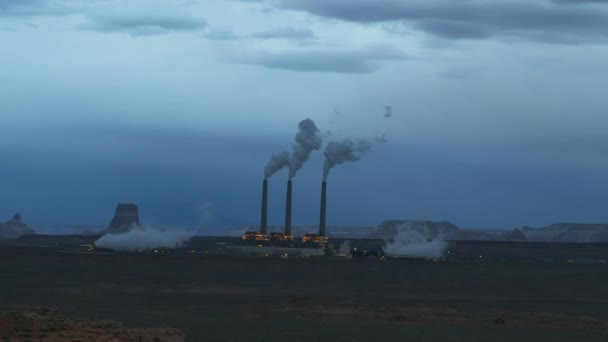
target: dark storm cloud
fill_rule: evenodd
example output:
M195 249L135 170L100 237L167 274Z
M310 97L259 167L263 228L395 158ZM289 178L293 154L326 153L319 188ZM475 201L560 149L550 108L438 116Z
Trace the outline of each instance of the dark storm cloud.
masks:
M476 0L462 1L440 0L409 1L387 0L278 0L271 3L280 8L304 11L323 17L340 19L355 22L393 22L398 21L431 34L448 39L482 39L498 36L516 36L534 40L561 41L553 36L567 36L569 41L574 37L581 41L608 37L608 1L573 1L561 0L551 1L547 0L527 1L511 0L486 1ZM581 6L570 6L575 3Z
M123 13L110 13L106 14L93 14L89 16L89 22L80 26L81 29L105 32L125 32L137 35L162 34L163 33L181 31L192 31L201 29L206 26L205 20L187 15L183 14L160 14L138 13L127 14Z
M383 61L403 59L405 56L402 52L391 46L385 45L364 49L350 51L339 49L327 49L323 50L301 49L294 50L287 52L270 52L254 53L230 59L231 63L261 65L269 68L289 70L303 72L325 72L362 74L374 72L379 67L379 63Z

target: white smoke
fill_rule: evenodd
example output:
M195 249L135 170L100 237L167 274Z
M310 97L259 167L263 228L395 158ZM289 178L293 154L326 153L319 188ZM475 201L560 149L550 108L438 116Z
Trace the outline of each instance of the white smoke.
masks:
M140 226L135 227L128 231L123 233L109 233L103 236L94 243L97 247L113 249L119 251L133 251L139 249L170 248L183 247L195 235L194 231L178 228L158 227Z
M384 248L384 252L389 255L396 256L409 256L429 258L435 258L442 257L447 244L441 235L433 237L426 222L408 222L398 226L396 236L392 239L386 242Z
M356 143L349 139L347 139L340 142L331 142L326 146L324 154L325 158L323 174L323 180L327 180L330 170L337 165L347 162L354 162L358 160L371 149L372 144L365 140L361 140Z
M301 169L303 165L309 158L311 153L315 150L319 150L322 145L322 138L319 134L319 130L311 119L305 119L299 123L298 128L299 130L296 136L290 163L289 179L293 178L296 175L297 171Z
M290 162L290 156L287 151L283 151L283 152L273 155L267 165L265 169L265 173L264 178L266 179L282 169L289 166Z

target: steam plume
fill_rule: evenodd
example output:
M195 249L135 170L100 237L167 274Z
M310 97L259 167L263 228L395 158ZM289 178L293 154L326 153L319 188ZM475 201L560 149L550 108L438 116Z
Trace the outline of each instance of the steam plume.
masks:
M319 134L319 130L311 119L305 119L299 123L298 128L299 130L296 136L290 163L289 179L292 179L296 175L297 171L301 169L303 165L309 158L312 151L321 149L322 143L322 139Z
M347 162L354 162L358 160L371 149L371 144L365 140L361 140L356 143L349 139L347 139L340 142L330 142L326 147L324 154L325 158L323 176L323 180L327 180L330 170L337 165Z
M377 143L387 143L389 139L389 136L388 127L382 134L375 139ZM393 110L392 106L388 105L385 108L383 117L386 119L390 119L393 115Z
M397 227L397 235L392 239L386 242L384 248L385 253L395 256L409 256L429 258L436 258L442 256L447 244L441 233L437 234L432 234L431 230L427 223L423 222L408 222Z
M272 156L265 169L265 174L264 178L267 179L275 173L286 167L290 165L290 157L288 151L283 152L279 153Z
M178 228L169 228L138 226L124 233L109 233L103 236L94 243L97 247L108 248L120 251L133 251L139 249L170 248L180 247L186 244L196 232Z

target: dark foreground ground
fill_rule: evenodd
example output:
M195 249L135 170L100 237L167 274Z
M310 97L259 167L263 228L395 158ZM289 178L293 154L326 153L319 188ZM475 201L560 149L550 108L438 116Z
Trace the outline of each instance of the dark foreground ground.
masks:
M174 327L186 332L189 341L511 341L608 341L608 266L528 263L434 263L364 258L349 260L302 260L214 258L197 256L101 255L22 251L0 248L0 310L4 311L42 306L57 309L67 317L87 319L111 319L121 321L127 326Z

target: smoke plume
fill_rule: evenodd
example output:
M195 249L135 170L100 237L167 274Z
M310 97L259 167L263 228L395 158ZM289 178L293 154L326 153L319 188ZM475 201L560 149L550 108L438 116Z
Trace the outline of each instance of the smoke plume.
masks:
M323 176L323 180L327 180L330 170L337 165L347 162L354 162L358 160L371 149L371 144L365 140L361 140L356 143L349 139L347 139L340 142L331 142L326 146L324 154L325 158Z
M311 153L315 150L319 150L322 145L322 138L319 134L319 130L311 119L305 119L299 123L298 128L299 130L296 136L290 163L289 179L292 179L296 175L297 171L301 169L304 163L308 160Z
M290 157L288 151L283 152L279 153L272 156L265 169L265 174L264 178L266 179L270 177L275 173L286 167L288 167L290 163Z
M389 126L383 130L385 131L375 139L377 143L387 143L389 139L389 130L391 126ZM384 110L384 114L383 116L385 120L388 119L392 118L393 114L393 110L392 106L388 105L386 105Z
M127 232L121 233L109 233L103 236L94 243L97 247L107 248L119 251L133 251L139 249L170 248L181 247L190 241L191 237L194 236L195 232L177 228L167 228L139 226L133 228Z
M447 244L441 235L435 236L431 232L427 223L423 222L408 222L398 226L396 236L385 243L384 250L386 254L396 256L408 256L430 258L437 258L442 256Z
M392 106L388 105L386 107L385 105L385 110L384 117L387 118L391 118L393 114L392 111Z

